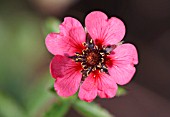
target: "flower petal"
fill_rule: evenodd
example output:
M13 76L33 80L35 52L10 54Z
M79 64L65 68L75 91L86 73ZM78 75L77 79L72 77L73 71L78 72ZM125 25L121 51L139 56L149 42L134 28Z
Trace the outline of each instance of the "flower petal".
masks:
M111 17L108 21L108 23L106 27L105 34L104 43L105 45L110 44L116 44L122 40L125 34L125 26L123 22L119 19L115 17Z
M66 18L65 18L63 23L60 26L60 33L51 33L47 35L46 40L46 44L47 48L52 54L57 55L57 54L62 55L67 54L72 55L76 52L81 52L83 48L83 47L82 43L85 42L85 37L86 35L84 30L82 26L79 21L73 18L69 17L68 17Z
M123 22L119 19L115 17L113 17L110 19L102 12L98 11L94 11L87 15L86 19L85 20L85 24L88 32L92 38L93 39L95 40L95 43L101 45L116 44L122 40L125 34L125 27Z
M80 99L85 101L90 102L94 100L96 98L97 94L102 98L111 98L115 96L117 91L117 85L112 77L103 72L104 73L96 72L92 72L85 80L81 86L80 85L79 97Z
M64 37L59 34L55 33L51 33L49 34L48 34L45 40L45 43L48 50L50 52L54 55L59 54L63 55L63 53L62 49L59 49L61 48L57 45L61 45L59 44L63 41L62 40Z
M114 79L117 84L123 85L128 83L132 78L136 70L134 66L134 64L137 64L138 62L138 58L136 57L138 57L136 49L132 44L123 44L119 46L114 49L112 54L110 55L108 61L107 59L107 63L106 63L109 69L108 69L110 74Z
M94 100L96 98L97 94L97 87L96 83L95 78L94 79L92 75L89 75L85 80L81 86L80 87L79 94L78 95L80 99L86 101L86 102L90 102Z
M52 60L50 66L51 73L52 75L56 80L54 86L55 89L58 94L58 95L66 97L70 96L76 93L77 89L78 90L82 75L80 72L81 70L81 65L76 63L67 57L66 56L56 55Z
M117 87L118 89L117 85L114 80L113 77L112 77L105 73L101 73L100 75L101 76L97 78L98 80L97 79L98 83L98 95L102 98L111 98L115 96L117 91Z
M109 68L109 72L110 74L114 79L117 84L122 85L127 84L132 78L136 70L135 67L130 64L121 66L119 66L120 64L116 65L115 65L111 68Z
M66 17L65 16L64 21L60 26L60 32L64 35L66 36L69 35L69 31L75 28L82 28L79 30L84 30L81 24L77 19L70 17Z
M117 61L117 62L124 63L124 62L127 63L125 62L132 64L137 64L138 62L138 56L137 51L134 45L128 43L124 44L123 44L116 47L113 51L114 53L110 55L115 58L113 59Z

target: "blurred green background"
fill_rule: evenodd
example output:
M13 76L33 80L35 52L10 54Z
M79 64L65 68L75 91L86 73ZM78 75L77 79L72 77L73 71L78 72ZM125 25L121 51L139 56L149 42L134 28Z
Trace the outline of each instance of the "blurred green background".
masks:
M44 22L43 18L35 12L29 8L25 1L19 0L7 0L1 1L0 2L0 117L11 117L38 116L42 116L37 114L43 113L47 107L46 103L50 100L53 96L48 93L48 89L53 84L48 80L52 80L49 71L48 67L50 60L50 55L47 51L44 43L45 35L43 30Z

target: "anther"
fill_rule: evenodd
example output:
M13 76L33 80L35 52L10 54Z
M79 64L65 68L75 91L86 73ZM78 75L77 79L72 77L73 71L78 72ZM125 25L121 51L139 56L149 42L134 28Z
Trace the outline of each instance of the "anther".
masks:
M94 43L93 42L92 38L91 40L90 38L90 44Z
M101 58L101 63L103 63L104 62L104 58Z
M97 51L98 50L98 46L95 45L94 47Z
M105 56L105 53L103 52L98 53L103 57Z
M86 42L87 46L89 49L93 49L94 48L94 44L92 39L86 38Z
M80 54L76 52L75 55L77 56L81 55Z
M93 67L92 71L95 71L96 69L96 67Z
M83 70L81 71L82 75L82 77L83 79L87 77L91 71L92 69L92 67L88 67L87 70Z
M100 71L103 72L107 73L109 75L108 69L103 63Z
M84 42L81 44L86 47L88 45L86 44L88 43Z
M100 62L97 66L97 68L100 68L98 69L102 68L102 66Z
M110 54L117 46L118 45L109 45L103 49L103 52L106 54Z

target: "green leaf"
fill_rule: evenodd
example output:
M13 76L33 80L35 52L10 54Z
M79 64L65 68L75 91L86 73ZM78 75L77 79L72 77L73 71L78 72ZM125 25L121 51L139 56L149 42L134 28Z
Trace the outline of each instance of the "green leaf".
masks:
M51 93L55 93L56 95L56 92L54 88L54 86L53 86L49 89Z
M126 95L127 93L126 89L122 88L123 87L118 86L118 89L116 95L117 96L119 97L120 96Z
M65 100L63 101L61 103L61 101L54 104L50 110L43 116L45 117L64 117L64 116L68 111L70 107L71 103L67 100Z
M29 116L32 117L42 116L42 115L45 111L45 109L49 107L50 102L52 103L51 101L55 99L56 99L55 95L51 94L49 90L51 85L54 81L54 80L49 73L50 72L46 73L36 80L34 82L30 88L27 92L27 95L25 95L26 104L28 112L29 112ZM41 110L41 114L40 112Z
M88 103L80 100L77 100L74 104L73 106L75 109L77 111L85 117L113 117L113 115L112 115L105 109L93 102L92 103Z
M45 27L44 32L45 30L45 35L52 32L59 32L59 28L60 22L59 20L51 17L51 18L46 19L45 23Z
M7 117L25 117L27 116L25 112L22 107L15 102L15 100L11 99L9 96L5 95L4 94L0 92L0 116Z
M68 111L70 107L74 102L75 104L75 102L77 99L77 94L74 95L67 98L65 98L61 97L56 94L57 100L58 101L54 104L53 104L52 108L48 110L49 111L45 113L44 117L64 117L64 116Z

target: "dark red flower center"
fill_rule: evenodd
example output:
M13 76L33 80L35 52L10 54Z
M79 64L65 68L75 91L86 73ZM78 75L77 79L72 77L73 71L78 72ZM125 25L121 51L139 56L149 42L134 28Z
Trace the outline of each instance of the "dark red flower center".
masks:
M105 72L105 73L109 74L107 66L105 65L106 63L107 57L112 51L116 46L117 45L112 45L104 46L100 47L94 44L93 40L88 37L90 36L87 36L86 41L86 42L82 44L86 47L85 48L82 52L83 53L77 53L73 56L70 56L70 58L74 60L76 62L81 62L82 68L83 68L81 72L82 74L82 80L84 80L92 71L96 71L97 70L101 72Z
M90 51L86 57L87 64L93 66L98 64L100 57L100 55L96 52L92 51L91 53Z

